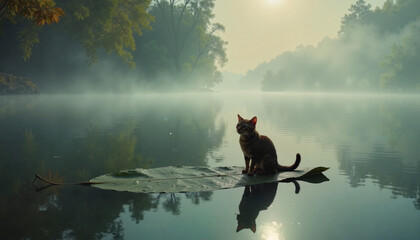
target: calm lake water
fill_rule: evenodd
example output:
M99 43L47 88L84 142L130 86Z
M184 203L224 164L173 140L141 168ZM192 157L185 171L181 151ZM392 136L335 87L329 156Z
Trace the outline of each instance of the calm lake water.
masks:
M245 239L418 239L420 229L420 97L410 96L291 94L273 94L208 93L202 94L163 94L131 96L121 95L0 96L0 239ZM297 195L294 183L281 183L254 187L253 194L244 194L245 187L211 192L168 194L139 194L101 190L93 187L74 186L52 187L39 191L31 184L35 173L66 182L85 181L102 174L130 168L184 165L229 166L244 164L235 129L238 113L247 118L258 116L257 128L261 134L268 135L276 145L280 164L291 164L297 151L302 155L301 168L323 166L331 168L324 174L330 180L318 184L299 181L300 191ZM237 232L238 220L243 227L257 225L255 234L248 227Z

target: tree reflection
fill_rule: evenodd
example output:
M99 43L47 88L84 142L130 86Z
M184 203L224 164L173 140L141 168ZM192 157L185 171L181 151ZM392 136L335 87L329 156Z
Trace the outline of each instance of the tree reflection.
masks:
M111 224L110 232L113 236L113 239L116 240L123 240L124 238L124 230L122 220L118 220L120 221L113 222L112 226Z
M220 126L216 126L215 118L220 108L219 103L213 104L199 101L194 103L186 103L166 102L159 105L158 110L154 109L146 109L140 119L141 125L138 133L139 139L142 139L138 146L140 151L144 157L155 159L153 166L184 165L195 166L206 165L207 155L211 150L219 147L225 132L225 124L221 122Z
M132 219L138 222L144 218L144 212L149 211L157 207L154 203L152 195L142 194L120 193L116 194L110 191L103 191L89 187L77 187L75 186L62 189L58 202L60 209L56 216L57 220L61 222L59 226L48 226L42 225L42 227L47 228L48 231L60 229L70 229L72 237L76 239L95 239L106 233L110 233L116 236L122 236L119 216L124 210L124 206L127 206L131 213Z
M158 205L158 202L156 201L156 197L152 197L154 196L150 194L136 194L134 199L133 197L129 203L129 208L128 208L131 214L131 218L138 224L141 220L144 220L144 213L146 210L148 211L152 209L156 209Z
M210 201L212 196L213 192L194 192L190 193L185 193L186 198L190 200L191 200L192 203L197 205L200 204L200 201Z
M414 109L417 105L407 99L396 102L391 102L381 105L379 112L381 119L379 127L386 138L385 144L379 144L373 145L371 151L368 153L351 154L351 148L340 149L339 156L340 167L349 177L351 185L356 187L363 183L364 179L369 178L374 179L376 184L381 188L390 188L394 198L401 196L405 198L411 198L415 199L413 203L416 209L420 210L418 203L420 200L420 167L418 143L420 140L420 130L417 123L420 122L420 113Z
M78 142L75 142L73 147L69 154L66 156L67 160L64 163L70 178L76 177L76 181L80 181L89 179L93 177L104 173L139 167L149 167L152 160L144 160L141 155L136 150L138 142L137 137L135 134L136 126L135 122L132 121L122 126L121 126L112 133L100 131L96 126L89 126L86 133L86 137Z
M287 130L295 132L299 137L306 136L315 136L317 142L324 146L335 146L337 153L337 157L340 171L348 176L350 187L362 187L367 179L371 179L381 188L390 188L394 198L399 196L415 199L414 204L415 208L419 209L418 204L420 197L420 164L418 143L420 142L420 129L417 125L420 121L420 113L418 109L418 99L412 97L366 98L338 98L331 101L330 97L311 97L297 101L293 104L287 104L287 98L282 101L266 101L268 114L283 126L287 126ZM272 106L272 102L276 102L276 107Z
M416 203L420 198L420 177L419 173L420 169L416 169L410 170L404 162L400 154L397 154L386 149L383 145L375 146L370 154L355 154L356 156L346 153L346 150L342 149L339 151L338 160L340 164L340 169L348 176L351 187L356 187L363 186L366 178L374 179L374 182L381 188L390 188L394 197L401 196L407 198L412 198L417 199L414 203L415 208L420 210L416 204Z
M14 96L0 97L0 118L10 117L16 115L21 114L27 111L35 105L37 104L37 100L38 96L30 95L26 95L24 96Z
M74 110L75 102L68 104L68 98L48 103L41 101L25 111L15 110L4 110L5 118L0 119L0 186L2 190L0 194L0 230L3 239L60 239L64 238L85 239L99 239L109 235L115 239L124 239L124 230L119 215L127 209L132 220L139 224L145 217L145 213L161 206L164 210L176 215L181 213L181 196L195 204L211 200L212 192L156 195L107 191L89 187L69 186L60 188L55 186L36 193L30 183L36 173L58 180L63 177L66 182L85 181L102 174L131 168L173 165L206 165L209 150L219 147L225 130L224 124L216 126L215 120L220 108L219 103L209 100L199 102L175 99L168 102L157 99L136 102L135 112L130 108L124 108L115 103L113 114L121 117L110 126L104 127L103 119L110 115L110 106L102 102L96 103L87 102L87 106ZM77 139L74 132L79 133ZM84 117L75 118L75 115ZM101 120L95 124L96 119Z
M166 198L162 204L163 208L168 212L170 212L174 215L179 215L181 211L180 210L180 198L177 194L173 193L169 193L171 194L164 194L164 195ZM159 199L161 195L159 195L158 200L159 203Z
M162 206L167 212L173 213L171 214L175 215L180 215L181 211L180 209L181 205L181 196L184 195L186 199L191 200L192 203L198 205L202 201L210 201L212 196L213 192L189 192L185 193L159 193L155 200L157 206L160 202Z

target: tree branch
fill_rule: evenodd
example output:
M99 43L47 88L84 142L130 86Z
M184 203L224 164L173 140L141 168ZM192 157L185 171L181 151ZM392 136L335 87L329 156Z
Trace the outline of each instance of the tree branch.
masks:
M0 8L0 20L2 17L1 16L6 7L7 3L11 0L4 0L4 2L2 6Z
M208 49L210 45L212 38L213 34L217 31L220 30L224 30L218 25L214 25L214 26L211 31L208 35L208 39L204 47L202 49L201 46L201 40L199 40L199 48L197 57L194 62L193 67L194 70L197 66L199 60Z
M198 23L200 15L201 9L200 9L197 4L197 8L193 15L194 19L193 23L190 29L188 29L183 39L182 40L180 48L181 51L183 49L186 41L191 32L194 30Z
M156 3L163 17L164 23L165 21L165 26L166 26L169 32L173 37L174 34L174 30L171 28L165 12L165 10L159 1L160 0L155 0Z
M179 31L181 21L183 17L185 10L187 6L190 2L190 0L185 0L180 16L178 20L177 27L177 31Z

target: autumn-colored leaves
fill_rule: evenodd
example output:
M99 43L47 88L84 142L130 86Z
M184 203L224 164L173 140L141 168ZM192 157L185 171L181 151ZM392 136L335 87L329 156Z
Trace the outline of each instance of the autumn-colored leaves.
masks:
M60 8L55 6L54 0L0 0L0 19L5 17L14 22L15 17L21 16L27 19L31 20L38 25L50 24L59 22L60 17L64 15L64 11Z

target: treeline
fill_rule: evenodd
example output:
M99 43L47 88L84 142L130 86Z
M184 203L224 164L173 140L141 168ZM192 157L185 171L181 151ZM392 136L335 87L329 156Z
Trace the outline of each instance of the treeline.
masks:
M107 0L100 1L90 0L85 1L69 0L33 0L23 1L19 6L19 1L4 0L0 2L0 26L1 30L0 47L0 71L27 77L39 84L42 91L78 91L89 90L124 91L136 89L208 89L223 79L217 67L224 65L227 61L225 50L226 42L216 35L225 29L221 24L210 22L213 18L214 0L161 0L119 1Z
M301 46L290 52L283 53L270 62L259 65L256 69L249 71L243 79L244 83L253 84L259 80L262 90L268 91L371 91L420 91L420 70L418 66L420 62L420 1L412 0L387 0L381 8L372 9L371 5L364 0L359 0L349 8L349 13L342 18L340 30L336 39L326 37L316 47L310 46Z

